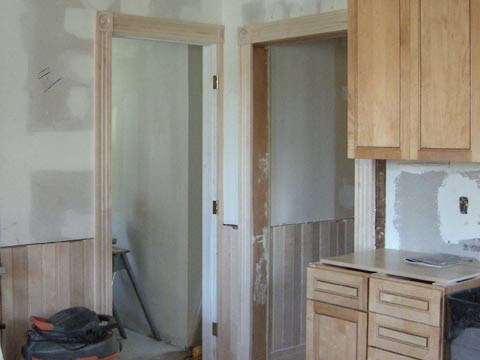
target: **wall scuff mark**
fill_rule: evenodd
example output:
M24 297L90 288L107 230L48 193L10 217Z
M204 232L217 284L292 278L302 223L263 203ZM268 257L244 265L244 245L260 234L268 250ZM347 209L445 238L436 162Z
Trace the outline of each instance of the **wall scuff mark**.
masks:
M264 228L264 235L258 236L254 239L254 245L255 253L259 256L255 258L256 260L255 267L254 289L253 294L253 301L257 304L265 305L267 303L268 293L267 271L268 267L266 244L268 241L269 233L268 228Z

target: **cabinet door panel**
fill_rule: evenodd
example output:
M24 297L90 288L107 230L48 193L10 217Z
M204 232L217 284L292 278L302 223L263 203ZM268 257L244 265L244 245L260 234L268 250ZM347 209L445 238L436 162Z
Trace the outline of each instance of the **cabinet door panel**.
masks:
M313 301L307 301L307 360L366 360L367 324L367 315L362 312Z
M470 0L420 0L420 37L421 41L420 56L421 109L420 140L420 149L454 149L465 150L470 149L471 129L471 66L470 43Z
M375 147L400 148L400 17L400 0L362 0L357 2L357 22L356 37L358 49L357 54L357 97L356 146L361 147Z

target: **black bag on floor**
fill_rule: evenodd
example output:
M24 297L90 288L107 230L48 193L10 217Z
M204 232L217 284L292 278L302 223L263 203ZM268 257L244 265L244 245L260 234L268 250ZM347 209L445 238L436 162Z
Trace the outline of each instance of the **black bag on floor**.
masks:
M32 329L27 332L26 345L21 349L25 360L75 360L85 358L96 360L112 360L116 358L121 350L121 343L114 337L113 330L118 327L112 316L99 315L92 311L83 307L75 307L58 312L48 319L31 316Z

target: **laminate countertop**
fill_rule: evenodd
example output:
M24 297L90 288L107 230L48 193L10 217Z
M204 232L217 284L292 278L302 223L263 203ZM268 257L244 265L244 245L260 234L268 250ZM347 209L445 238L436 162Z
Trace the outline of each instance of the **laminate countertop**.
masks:
M480 276L480 261L476 261L464 263L443 268L429 267L407 263L404 259L411 256L425 255L425 253L388 249L381 249L362 252L357 252L335 257L322 259L317 263L309 264L313 267L320 265L328 265L374 273L379 273L396 276L439 284L448 284L460 282Z

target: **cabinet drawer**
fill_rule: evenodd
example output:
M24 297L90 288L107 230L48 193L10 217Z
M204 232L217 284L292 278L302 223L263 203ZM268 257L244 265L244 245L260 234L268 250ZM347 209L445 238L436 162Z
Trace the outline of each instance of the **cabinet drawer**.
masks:
M441 318L442 300L443 296L441 291L435 289L402 282L385 280L372 277L370 281L370 285L369 310L376 313L384 314L433 326L440 326Z
M307 298L309 299L346 307L363 311L367 311L368 279L368 275L347 270L333 269L331 270L326 268L308 268Z
M430 360L438 360L440 355L440 348L441 328L434 327L427 325L373 313L369 313L368 338L368 345L403 355L419 359Z
M368 350L368 360L414 360L413 358L389 352L371 347L369 347Z

